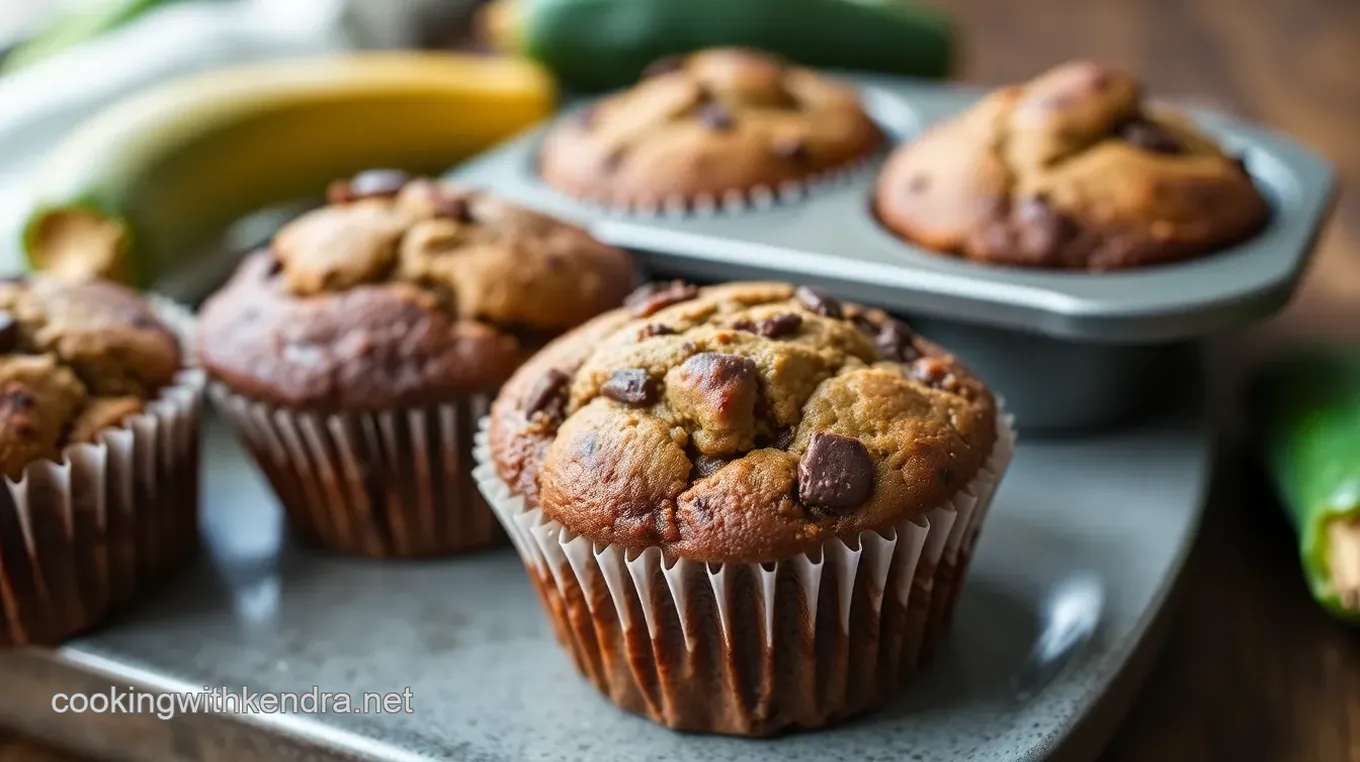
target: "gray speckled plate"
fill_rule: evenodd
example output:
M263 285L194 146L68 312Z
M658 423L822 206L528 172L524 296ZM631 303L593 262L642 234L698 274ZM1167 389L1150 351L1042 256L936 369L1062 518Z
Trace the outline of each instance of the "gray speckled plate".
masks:
M949 644L898 702L829 731L758 741L675 734L617 710L580 679L553 640L533 591L509 548L448 561L385 565L294 550L284 543L276 505L256 472L218 426L208 428L205 492L208 559L135 616L56 651L30 650L0 656L0 720L60 743L124 759L420 759L513 760L690 759L711 762L766 760L991 760L1092 759L1156 645L1153 635L1198 523L1209 461L1210 438L1194 419L1172 417L1113 435L1064 441L1024 441L993 508ZM49 700L54 692L107 690L110 685L198 691L206 685L280 692L319 689L349 692L411 690L413 714L242 715L189 714L165 721L147 715L55 714Z

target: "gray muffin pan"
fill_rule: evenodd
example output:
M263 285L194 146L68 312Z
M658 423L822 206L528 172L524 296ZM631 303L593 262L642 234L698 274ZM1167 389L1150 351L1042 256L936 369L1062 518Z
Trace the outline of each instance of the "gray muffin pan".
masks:
M1269 226L1254 239L1197 260L1110 273L1092 274L981 265L930 252L897 239L880 226L869 209L873 188L886 151L858 169L827 178L803 190L724 199L700 210L611 210L573 199L544 184L536 174L536 161L546 124L456 169L456 179L586 226L601 240L637 252L651 277L680 277L698 282L758 278L817 284L840 296L902 314L925 335L954 349L1003 395L1025 429L1070 429L1107 425L1134 414L1156 401L1157 379L1166 377L1184 342L1261 319L1288 302L1334 200L1335 171L1315 153L1274 132L1219 115L1190 110L1199 123L1229 149L1239 153L1273 208ZM979 97L977 91L901 79L842 74L860 87L866 108L896 141L907 141L927 125L967 107Z

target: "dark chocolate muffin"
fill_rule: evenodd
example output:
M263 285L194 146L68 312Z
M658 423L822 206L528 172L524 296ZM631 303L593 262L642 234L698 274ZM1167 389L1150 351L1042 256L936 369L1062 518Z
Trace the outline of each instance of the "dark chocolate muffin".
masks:
M878 183L874 208L884 224L904 239L941 252L988 263L1103 271L1177 260L1213 252L1256 234L1268 220L1268 206L1240 161L1178 114L1144 104L1140 84L1131 76L1096 63L1078 62L1061 66L1024 85L1005 88L897 150L889 160Z
M619 208L653 208L713 205L733 198L743 202L753 195L795 192L812 179L869 156L882 142L882 134L862 108L853 88L808 69L794 66L770 54L744 49L713 49L658 62L644 80L630 90L606 98L559 124L547 137L541 156L541 175L550 184L574 196Z
M374 556L429 555L488 544L500 535L468 478L472 431L500 383L545 340L620 302L634 282L629 255L596 242L580 229L473 190L378 170L332 187L332 203L300 217L278 233L270 247L249 257L229 284L205 305L200 326L203 364L216 382L212 388L276 489L298 533L329 548Z
M189 369L177 333L191 318L173 307L155 308L125 288L106 282L67 282L37 276L0 281L0 466L5 481L0 491L0 646L55 642L93 625L156 586L190 555L196 537L197 417L202 375Z
M897 690L946 621L987 504L1010 455L1011 433L990 391L954 358L882 312L845 304L815 289L763 282L698 289L674 282L644 289L623 309L605 315L551 344L517 372L494 403L480 481L523 553L562 639L584 673L619 705L678 729L762 735L793 726L816 727L881 703ZM835 691L818 685L826 669L840 676Z

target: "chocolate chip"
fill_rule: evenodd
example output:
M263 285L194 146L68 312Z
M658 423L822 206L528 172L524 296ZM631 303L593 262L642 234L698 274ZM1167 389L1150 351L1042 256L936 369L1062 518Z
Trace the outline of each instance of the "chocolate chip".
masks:
M525 417L531 418L538 413L543 413L553 420L559 420L565 411L566 400L564 393L570 380L569 376L561 370L553 368L547 371L532 388L524 403Z
M641 334L642 338L657 336L673 335L677 332L671 327L664 324L652 323L643 327Z
M957 377L952 373L948 364L936 357L922 357L911 364L910 375L931 388L953 392L958 390L959 386Z
M721 469L727 462L723 460L698 453L693 460L693 464L696 472L699 477L706 477L711 475Z
M1020 248L1025 252L1035 254L1045 254L1055 251L1065 242L1075 235L1077 228L1070 218L1055 208L1044 197L1031 197L1021 202L1016 211L1016 231L1018 235Z
M698 287L677 280L666 283L651 283L641 286L624 299L624 305L632 308L633 317L646 317L674 304L693 299L698 293Z
M888 320L878 331L874 337L875 344L886 359L902 362L911 362L920 357L921 353L914 343L915 335L909 327L897 320Z
M0 311L0 352L11 352L17 348L21 337L19 324L11 313L4 311Z
M806 143L800 139L796 139L777 144L773 147L772 152L776 158L793 163L801 163L805 161L809 158L809 152Z
M729 131L735 126L734 118L730 110L719 102L708 102L699 111L698 118L704 125L715 131Z
M439 216L462 223L470 223L475 221L471 211L471 206L468 199L464 196L441 194L435 202L435 211Z
M1173 155L1182 153L1184 149L1179 140L1165 127L1145 119L1137 118L1125 122L1116 129L1119 137L1137 148L1156 153Z
M754 333L767 338L776 339L797 333L803 319L796 313L782 313L759 321L753 321L743 318L734 322L732 327L737 330Z
M614 372L601 388L601 395L622 403L638 406L649 405L657 399L660 393L660 384L643 369L627 369Z
M284 263L276 256L271 256L268 261L265 268L265 278L272 278L276 277L284 270Z
M782 313L760 321L755 328L761 336L772 339L776 339L797 333L802 323L802 318L796 313Z
M819 289L807 286L799 286L795 292L795 297L810 310L821 315L832 318L841 318L843 314L842 305L838 300Z
M379 197L392 197L398 194L411 178L409 174L403 171L394 169L374 169L361 172L347 181L332 184L328 191L328 199L332 204L346 203L366 198Z
M820 432L812 435L807 449L800 460L797 468L799 498L805 504L833 514L845 514L866 503L873 493L875 472L873 460L865 446L857 439L830 433Z
M681 365L682 377L705 389L720 392L723 397L734 397L738 395L740 387L754 384L758 374L758 369L754 362L748 358L739 355L709 352L692 355Z
M796 436L797 429L793 426L789 426L778 430L775 434L771 446L780 450L786 450L793 442Z
M678 55L667 55L653 61L644 68L641 74L642 78L650 78L670 73L681 70L684 66L685 57Z

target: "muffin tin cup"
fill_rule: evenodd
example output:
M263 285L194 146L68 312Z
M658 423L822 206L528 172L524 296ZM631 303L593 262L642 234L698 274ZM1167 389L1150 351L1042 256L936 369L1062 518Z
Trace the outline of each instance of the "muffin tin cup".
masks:
M124 610L185 565L197 546L199 463L198 429L204 374L192 366L184 370L146 406L145 411L101 432L96 442L71 445L63 450L60 461L42 460L28 464L17 482L5 476L0 493L0 648L55 644ZM188 358L193 318L188 312L169 302L152 301L159 316L181 337Z
M235 393L218 381L209 385L209 396L263 471L283 506L293 533L305 542L342 553L375 558L408 558L451 554L501 543L505 536L480 495L471 476L474 433L479 419L488 411L492 396L480 392L440 405L384 411L323 414L274 406Z
M926 513L923 522L905 521L885 532L865 532L855 539L827 539L819 551L769 563L706 563L666 557L659 547L631 553L615 545L598 546L526 504L497 474L491 462L485 421L478 435L476 481L521 555L557 636L583 674L618 706L677 730L764 736L792 727L817 727L879 705L896 693L931 652L950 621L983 521L1015 448L1011 417L999 415L997 446L979 474L950 501Z

